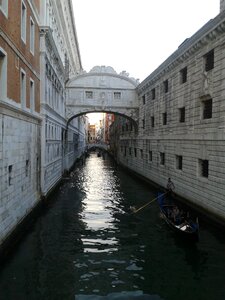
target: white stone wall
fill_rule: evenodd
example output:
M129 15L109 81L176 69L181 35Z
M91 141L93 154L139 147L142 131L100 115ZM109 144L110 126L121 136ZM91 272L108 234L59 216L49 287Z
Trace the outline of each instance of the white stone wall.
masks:
M43 195L47 195L55 186L60 180L64 172L72 166L80 153L75 147L73 139L69 141L68 136L81 135L83 123L79 129L78 122L73 121L72 124L67 124L68 121L66 117L65 110L66 105L65 84L67 80L67 76L75 74L81 70L81 64L78 43L77 43L72 11L71 1L60 1L56 2L51 0L46 0L41 2L41 113L43 118L42 127L42 152L41 175L41 186ZM80 146L76 145L77 148Z
M40 155L39 151L40 147L40 126L37 120L35 121L21 115L19 119L15 114L1 114L0 115L0 244L16 226L32 209L36 205L40 199L39 187Z
M223 13L205 26L184 44L157 69L138 86L140 108L139 109L139 130L137 135L128 131L121 134L119 149L119 160L125 165L152 181L165 187L168 177L171 177L176 187L176 193L219 217L225 219L225 202L224 198L225 190L225 109L224 101L225 93L225 50L224 46L225 30L225 14ZM212 98L212 118L204 119L203 114L204 101ZM214 50L214 65L211 70L205 71L206 54ZM208 160L208 177L202 176L200 160ZM181 70L187 67L187 82L181 83ZM183 106L185 110L185 121L180 123L180 110ZM177 168L177 156L182 156L182 170ZM165 164L161 164L160 152L165 154ZM168 93L164 91L164 80L168 80ZM163 125L163 113L167 113L167 124ZM152 89L155 89L155 100L152 96ZM152 127L152 117L154 117L154 127ZM150 161L150 151L152 151L152 161ZM136 147L137 156L133 155Z

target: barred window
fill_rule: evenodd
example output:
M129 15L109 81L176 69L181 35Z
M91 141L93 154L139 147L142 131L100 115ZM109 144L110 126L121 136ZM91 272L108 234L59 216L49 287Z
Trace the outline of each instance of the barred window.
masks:
M26 160L25 170L25 174L27 178L29 174L29 160Z
M93 99L93 92L91 91L85 91L86 100L87 99Z
M149 161L152 161L152 151L149 151Z
M142 119L142 128L145 129L145 119Z
M182 156L178 155L176 155L176 169L181 170L182 170L183 159Z
M160 153L160 165L165 165L165 153L161 152Z
M179 109L179 122L182 122L180 123L185 122L185 107L183 107Z
M142 97L143 105L145 105L146 101L146 95L143 95Z
M152 100L154 100L156 96L156 92L154 87L151 91Z
M8 185L12 185L12 171L13 167L14 166L10 165L8 167Z
M163 84L164 89L164 93L167 93L169 89L168 80L168 79L164 81Z
M203 101L203 119L208 119L212 118L212 99L208 99L208 100Z
M211 51L207 53L204 57L205 61L205 70L206 72L212 70L214 67L214 50L211 50Z
M151 119L151 127L153 128L155 124L154 123L154 116L152 116Z
M114 92L114 99L118 100L121 99L121 92Z
M180 72L180 81L182 85L184 83L187 82L187 67L183 68Z
M203 177L208 178L209 172L209 162L208 160L204 160L200 159L199 162L200 171L200 175Z
M166 125L167 123L167 113L166 112L162 114L163 125Z

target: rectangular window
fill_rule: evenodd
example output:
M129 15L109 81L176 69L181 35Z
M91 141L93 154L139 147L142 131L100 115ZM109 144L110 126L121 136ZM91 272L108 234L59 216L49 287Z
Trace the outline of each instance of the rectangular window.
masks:
M145 129L145 119L142 119L142 128Z
M121 92L114 92L114 99L116 100L120 100L121 98Z
M152 161L152 151L149 151L149 161Z
M35 110L35 95L34 86L34 82L31 78L30 81L30 108L31 112L34 112Z
M160 153L160 165L165 165L165 153L161 152Z
M91 91L85 91L85 95L86 99L93 99L93 92Z
M20 93L21 103L21 107L24 108L26 107L26 75L24 71L22 70L21 69L20 80Z
M154 123L154 116L152 116L151 119L151 127L153 128L155 124Z
M142 98L143 105L145 105L146 99L146 95L143 95Z
M176 156L176 169L181 170L182 170L182 159L183 161L182 156L178 155L177 155Z
M140 149L140 156L142 160L143 158L143 149Z
M35 44L35 24L33 20L32 19L31 17L30 20L30 51L33 55L34 54Z
M125 147L124 156L126 156L127 148L125 145L124 149Z
M129 151L129 155L132 155L132 148L130 146Z
M12 167L14 166L10 165L8 167L8 185L12 185Z
M162 114L162 117L163 125L166 125L167 123L167 113L166 112Z
M137 150L138 149L134 148L134 156L137 157Z
M8 16L8 0L0 0L0 9L7 18Z
M7 57L5 52L0 48L0 100L2 100L6 99L7 95Z
M207 178L208 178L209 172L209 162L210 161L206 160L199 159L199 164L200 176Z
M184 83L187 82L187 67L183 68L180 72L180 81L182 85Z
M26 177L28 177L29 173L29 160L26 160L25 173Z
M185 107L181 107L183 108L179 108L179 122L182 122L180 123L185 122Z
M152 98L151 96L152 100L154 100L156 96L156 92L154 87L151 91L151 94Z
M168 80L168 79L163 82L164 93L167 93L169 89Z
M205 63L205 70L206 72L212 70L214 67L214 50L211 50L211 51L207 53L204 57Z
M130 131L134 130L133 129L133 125L131 121L130 123Z
M203 119L208 119L212 118L212 99L208 99L208 100L203 101Z
M27 16L26 6L24 2L22 0L21 7L21 37L24 42L25 44L26 42L26 14Z

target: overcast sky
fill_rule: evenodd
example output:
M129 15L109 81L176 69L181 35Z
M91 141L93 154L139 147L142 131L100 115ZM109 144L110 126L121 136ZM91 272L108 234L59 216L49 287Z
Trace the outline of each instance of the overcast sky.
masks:
M75 20L82 62L83 68L87 72L96 65L104 65L113 67L117 72L126 71L133 77L142 81L168 57L184 40L192 35L208 21L219 13L220 0L72 0L74 5Z

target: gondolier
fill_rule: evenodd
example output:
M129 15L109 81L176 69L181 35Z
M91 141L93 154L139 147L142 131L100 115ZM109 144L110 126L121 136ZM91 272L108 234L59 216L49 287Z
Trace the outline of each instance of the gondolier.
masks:
M171 195L174 190L175 190L175 186L171 179L172 178L168 178L167 184L166 188L167 196Z

